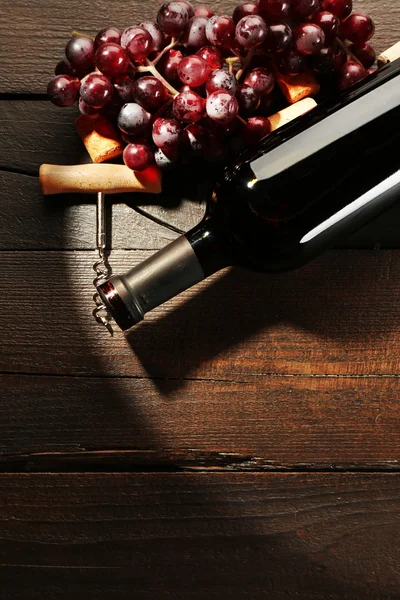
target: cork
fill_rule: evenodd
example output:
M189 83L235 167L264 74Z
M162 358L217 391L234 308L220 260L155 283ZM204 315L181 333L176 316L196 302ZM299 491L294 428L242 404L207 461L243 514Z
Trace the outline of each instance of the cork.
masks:
M104 116L99 116L94 119L81 114L75 122L75 127L83 142L93 162L97 164L113 159L122 155L124 149L124 145L116 128Z
M400 41L393 46L388 49L379 56L377 60L378 62L378 67L381 67L387 64L392 62L397 59L400 58Z
M64 166L44 164L40 167L39 176L42 192L45 195L68 193L94 193L102 191L108 194L113 193L138 192L156 194L161 193L162 182L161 171L154 165L141 172L135 172L124 165L106 164L85 164L73 166Z
M304 99L280 111L275 114L268 117L271 125L271 130L274 131L279 128L292 121L296 118L303 115L311 110L317 106L316 101L312 98L304 98Z
M313 74L310 71L306 71L296 76L285 76L278 72L276 74L277 82L286 99L290 104L294 104L308 97L315 96L320 90L320 86Z

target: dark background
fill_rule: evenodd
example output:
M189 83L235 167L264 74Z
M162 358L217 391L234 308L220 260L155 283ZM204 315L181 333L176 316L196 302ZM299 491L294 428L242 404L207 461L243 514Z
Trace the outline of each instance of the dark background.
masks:
M95 259L95 212L94 197L42 198L37 177L40 163L73 164L88 159L73 127L74 109L58 109L43 100L47 82L73 28L92 34L105 25L128 26L156 14L159 2L0 0L0 250L1 270L0 395L0 599L170 599L271 598L279 600L362 599L400 599L399 403L400 295L400 208L394 209L308 267L290 275L262 276L235 269L224 272L159 308L127 336L117 331L112 340L92 319L92 265ZM124 271L173 239L176 235L133 210L137 201L145 210L186 230L203 214L198 187L178 177L160 200L164 208L148 205L152 198L112 199L112 265L115 272ZM381 52L400 38L400 3L385 0L354 1L357 10L370 12L377 21L376 47ZM221 13L233 9L232 1L213 2Z

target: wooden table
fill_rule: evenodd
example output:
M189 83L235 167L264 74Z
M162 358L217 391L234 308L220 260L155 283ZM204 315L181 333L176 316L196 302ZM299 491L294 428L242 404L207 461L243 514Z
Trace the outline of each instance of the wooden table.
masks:
M106 24L131 25L156 12L158 1L22 0L0 1L1 152L0 251L2 285L0 354L0 599L184 599L263 598L294 600L400 598L400 468L399 403L400 299L399 206L305 269L288 275L261 276L237 270L223 272L157 310L127 337L117 332L112 340L92 319L92 265L95 259L95 204L91 197L42 198L36 174L42 162L72 163L88 160L73 128L74 110L57 109L45 101L45 87L72 29L94 32ZM135 206L115 197L112 207L113 271L120 272L162 247L176 235L135 210ZM186 229L199 220L202 209L197 186L175 181L161 200L163 210L136 198L143 210ZM400 37L400 3L358 0L356 6L377 18L376 49L384 50ZM215 7L225 12L232 3L219 0Z

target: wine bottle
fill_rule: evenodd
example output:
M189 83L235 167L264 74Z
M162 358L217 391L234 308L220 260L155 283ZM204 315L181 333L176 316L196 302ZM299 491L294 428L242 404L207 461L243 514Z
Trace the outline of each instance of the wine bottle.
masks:
M265 139L257 148L242 155L234 166L226 168L223 175L210 191L205 218L197 227L122 276L113 276L97 288L110 314L124 331L144 319L145 313L228 265L241 265L255 270L271 272L294 269L303 265L333 245L337 240L362 226L386 209L400 196L400 59L384 67L350 90L340 95L335 101L325 102L311 112L295 120Z

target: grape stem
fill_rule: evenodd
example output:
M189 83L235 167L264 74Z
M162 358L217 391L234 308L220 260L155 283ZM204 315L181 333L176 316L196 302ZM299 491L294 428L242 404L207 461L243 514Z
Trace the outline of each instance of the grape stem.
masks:
M159 72L156 68L153 62L147 59L145 65L138 67L138 71L142 73L145 72L149 72L161 82L168 90L172 95L175 98L179 93Z
M239 115L237 115L236 118L243 124L247 126L248 124L248 122Z
M236 77L237 80L239 81L248 67L254 55L255 49L253 48L251 49L250 49L242 65L241 69L237 72Z
M157 65L157 64L164 55L167 52L175 47L179 44L179 39L177 39L173 37L171 40L170 44L163 49L156 57L152 62L154 66Z
M75 37L82 37L87 38L93 41L94 41L95 38L87 34L80 32L76 30L73 30L72 32L72 36Z
M340 47L343 49L347 56L360 65L363 66L360 60L354 55L346 44L338 37L336 37L336 40Z
M241 62L241 60L239 57L233 56L235 57L230 57L225 59L225 61L228 65L230 74L231 73L233 73L233 71L234 65Z

